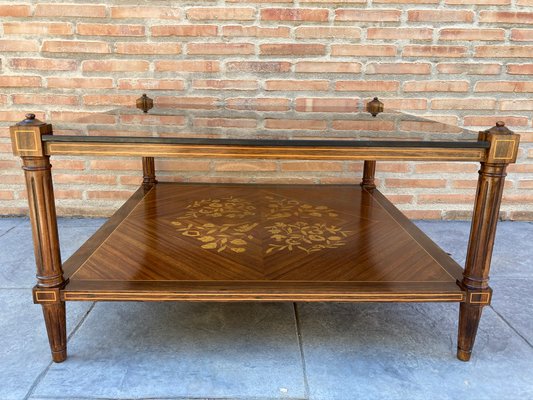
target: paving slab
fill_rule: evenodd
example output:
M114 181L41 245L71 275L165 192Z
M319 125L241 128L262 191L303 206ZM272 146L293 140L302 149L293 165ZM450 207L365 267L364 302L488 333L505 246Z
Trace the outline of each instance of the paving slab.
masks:
M491 265L491 278L504 277L510 278L533 277L533 248L531 244L533 236L533 223L529 222L500 221L497 226L496 236ZM416 225L441 247L451 255L460 265L464 266L470 229L470 222L464 221L416 221Z
M310 304L298 306L304 355L311 400L387 399L392 400L418 399L447 400L457 399L512 400L533 398L533 349L489 308L484 311L472 360L466 364L455 358L458 304Z
M491 307L510 325L533 346L533 315L532 311L533 299L533 278L511 279L504 278L493 281L492 285L494 289Z
M31 288L35 283L35 266L31 228L28 218L24 220L0 237L0 288ZM58 224L60 239L62 258L65 260L87 240L105 221L104 219L59 219Z
M291 399L304 397L303 373L292 303L134 303L98 303L92 311L69 345L69 360L52 366L34 392L35 397L62 398L66 397L123 398L129 399L187 397L196 398L272 398Z
M1 237L12 229L18 225L23 223L28 220L26 218L18 217L10 217L4 218L0 216L0 237Z
M51 357L41 307L33 304L30 289L0 289L0 341L2 345L0 349L0 400L19 400L25 397L38 377L51 364ZM67 307L67 327L69 334L78 325L89 309L91 303L79 303L75 304L69 303Z

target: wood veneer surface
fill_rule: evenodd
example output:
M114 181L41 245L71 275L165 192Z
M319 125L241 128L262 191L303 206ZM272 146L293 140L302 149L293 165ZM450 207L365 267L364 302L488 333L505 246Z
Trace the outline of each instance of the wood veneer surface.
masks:
M160 184L154 186L144 197L138 192L135 198L140 199L127 215L107 237L97 245L91 255L68 261L73 271L69 286L76 287L77 282L129 282L134 286L138 284L205 282L242 285L246 281L271 287L277 282L282 286L301 283L335 286L356 285L367 286L375 283L383 288L404 283L416 286L432 283L451 290L462 269L402 215L377 191L370 192L358 186L331 185L327 186L167 184ZM77 260L81 265L77 270L72 266Z

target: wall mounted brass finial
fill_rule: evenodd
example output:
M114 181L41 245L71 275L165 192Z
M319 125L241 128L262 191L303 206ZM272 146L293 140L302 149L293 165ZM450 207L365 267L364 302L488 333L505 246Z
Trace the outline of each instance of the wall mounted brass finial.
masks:
M146 94L143 94L140 98L136 100L136 107L140 109L145 113L149 112L147 111L151 109L152 109L154 104L153 99L149 98Z
M379 101L378 97L373 97L375 98L371 101L367 103L367 111L374 117L375 117L384 110L384 104L380 101Z
M513 134L514 132L507 128L504 121L497 121L495 126L485 131L485 133L498 134Z
M36 120L36 115L33 113L29 113L25 115L25 119L21 121L16 124L18 126L38 126L45 125L47 124L43 122L37 119Z

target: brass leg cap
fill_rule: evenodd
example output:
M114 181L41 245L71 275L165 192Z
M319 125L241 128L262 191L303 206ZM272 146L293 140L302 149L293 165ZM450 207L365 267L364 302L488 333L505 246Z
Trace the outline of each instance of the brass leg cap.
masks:
M67 353L66 348L65 350L57 351L52 351L52 360L56 363L60 363L66 360L67 358Z
M457 353L457 358L462 361L466 362L470 360L471 356L471 351L466 351L458 348Z

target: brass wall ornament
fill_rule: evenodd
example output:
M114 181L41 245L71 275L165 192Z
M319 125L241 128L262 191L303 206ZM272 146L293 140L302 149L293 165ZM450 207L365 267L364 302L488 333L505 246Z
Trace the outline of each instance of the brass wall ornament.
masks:
M380 113L384 111L384 104L377 98L379 97L373 97L375 98L371 101L367 103L367 111L374 117L375 117Z
M153 108L154 104L153 99L149 98L145 93L141 97L136 100L136 107L146 113L151 109Z

